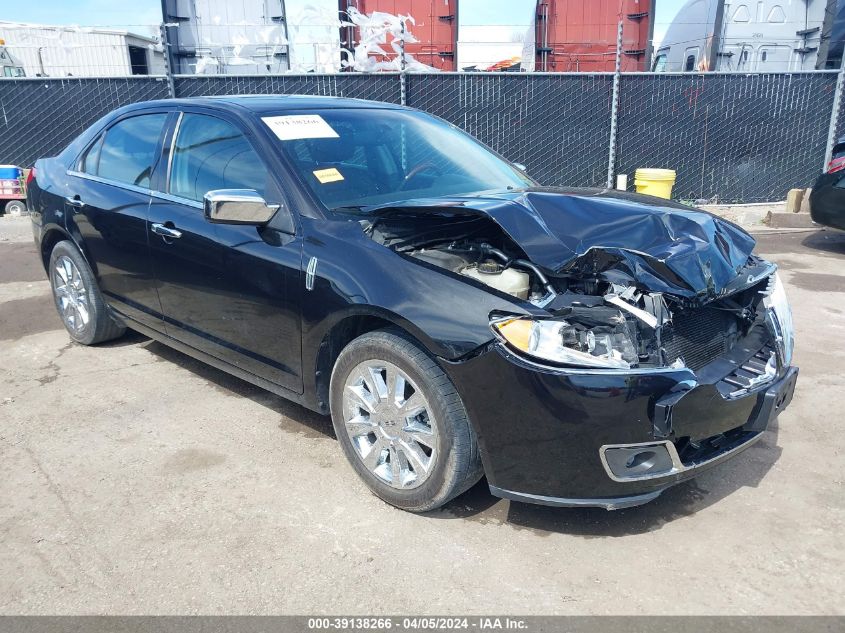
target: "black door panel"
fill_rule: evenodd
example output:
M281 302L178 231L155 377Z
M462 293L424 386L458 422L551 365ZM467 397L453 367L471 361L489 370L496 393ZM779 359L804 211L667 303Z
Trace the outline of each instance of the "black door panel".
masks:
M298 239L272 230L246 226L215 225L207 222L199 208L154 197L150 210L150 223L163 225L178 231L182 236L173 239L150 232L150 244L167 334L231 364L301 393L300 274L301 244Z
M148 193L141 193L79 176L72 176L72 189L84 206L65 205L68 221L75 224L90 254L100 288L117 311L156 329L161 329L160 309L147 243L146 217L150 198Z
M74 224L87 250L101 290L116 311L154 329L164 330L148 247L147 214L150 201L149 187L160 153L160 141L168 115L162 111L118 120L96 139L83 154L78 165L79 171L73 171L69 177L68 196L64 206L68 223Z

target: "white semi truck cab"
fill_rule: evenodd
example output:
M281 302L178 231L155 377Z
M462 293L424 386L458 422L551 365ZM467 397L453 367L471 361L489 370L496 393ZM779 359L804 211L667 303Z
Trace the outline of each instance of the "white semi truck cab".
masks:
M2 70L2 77L10 78L25 77L25 72L23 66L20 61L9 52L5 45L5 40L0 39L0 67Z

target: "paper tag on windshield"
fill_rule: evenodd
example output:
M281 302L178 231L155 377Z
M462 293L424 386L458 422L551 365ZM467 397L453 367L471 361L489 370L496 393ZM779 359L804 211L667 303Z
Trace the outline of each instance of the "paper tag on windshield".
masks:
M262 119L280 140L290 140L324 138L339 138L339 136L321 116L314 114L307 115L291 115L264 117Z
M321 184L345 180L343 176L335 167L313 171L314 175L318 180Z

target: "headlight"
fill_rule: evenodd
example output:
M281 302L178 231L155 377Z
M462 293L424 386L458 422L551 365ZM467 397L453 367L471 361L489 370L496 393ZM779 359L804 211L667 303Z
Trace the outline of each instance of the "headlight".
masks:
M562 320L535 320L527 318L516 318L492 323L494 330L512 347L534 358L560 364L593 368L630 368L637 360L636 348L632 339L624 326L588 328Z
M778 273L775 273L773 288L770 295L764 299L764 306L768 309L772 311L776 322L776 326L780 329L779 333L783 340L783 348L784 364L788 366L791 362L794 345L794 329L791 309L786 294L784 286L780 278Z

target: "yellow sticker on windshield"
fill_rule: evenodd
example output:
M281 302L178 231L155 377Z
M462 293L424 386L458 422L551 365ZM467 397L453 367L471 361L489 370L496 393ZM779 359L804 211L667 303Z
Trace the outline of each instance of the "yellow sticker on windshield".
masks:
M326 169L314 170L313 173L320 183L324 184L344 180L343 175L335 168L328 168Z

